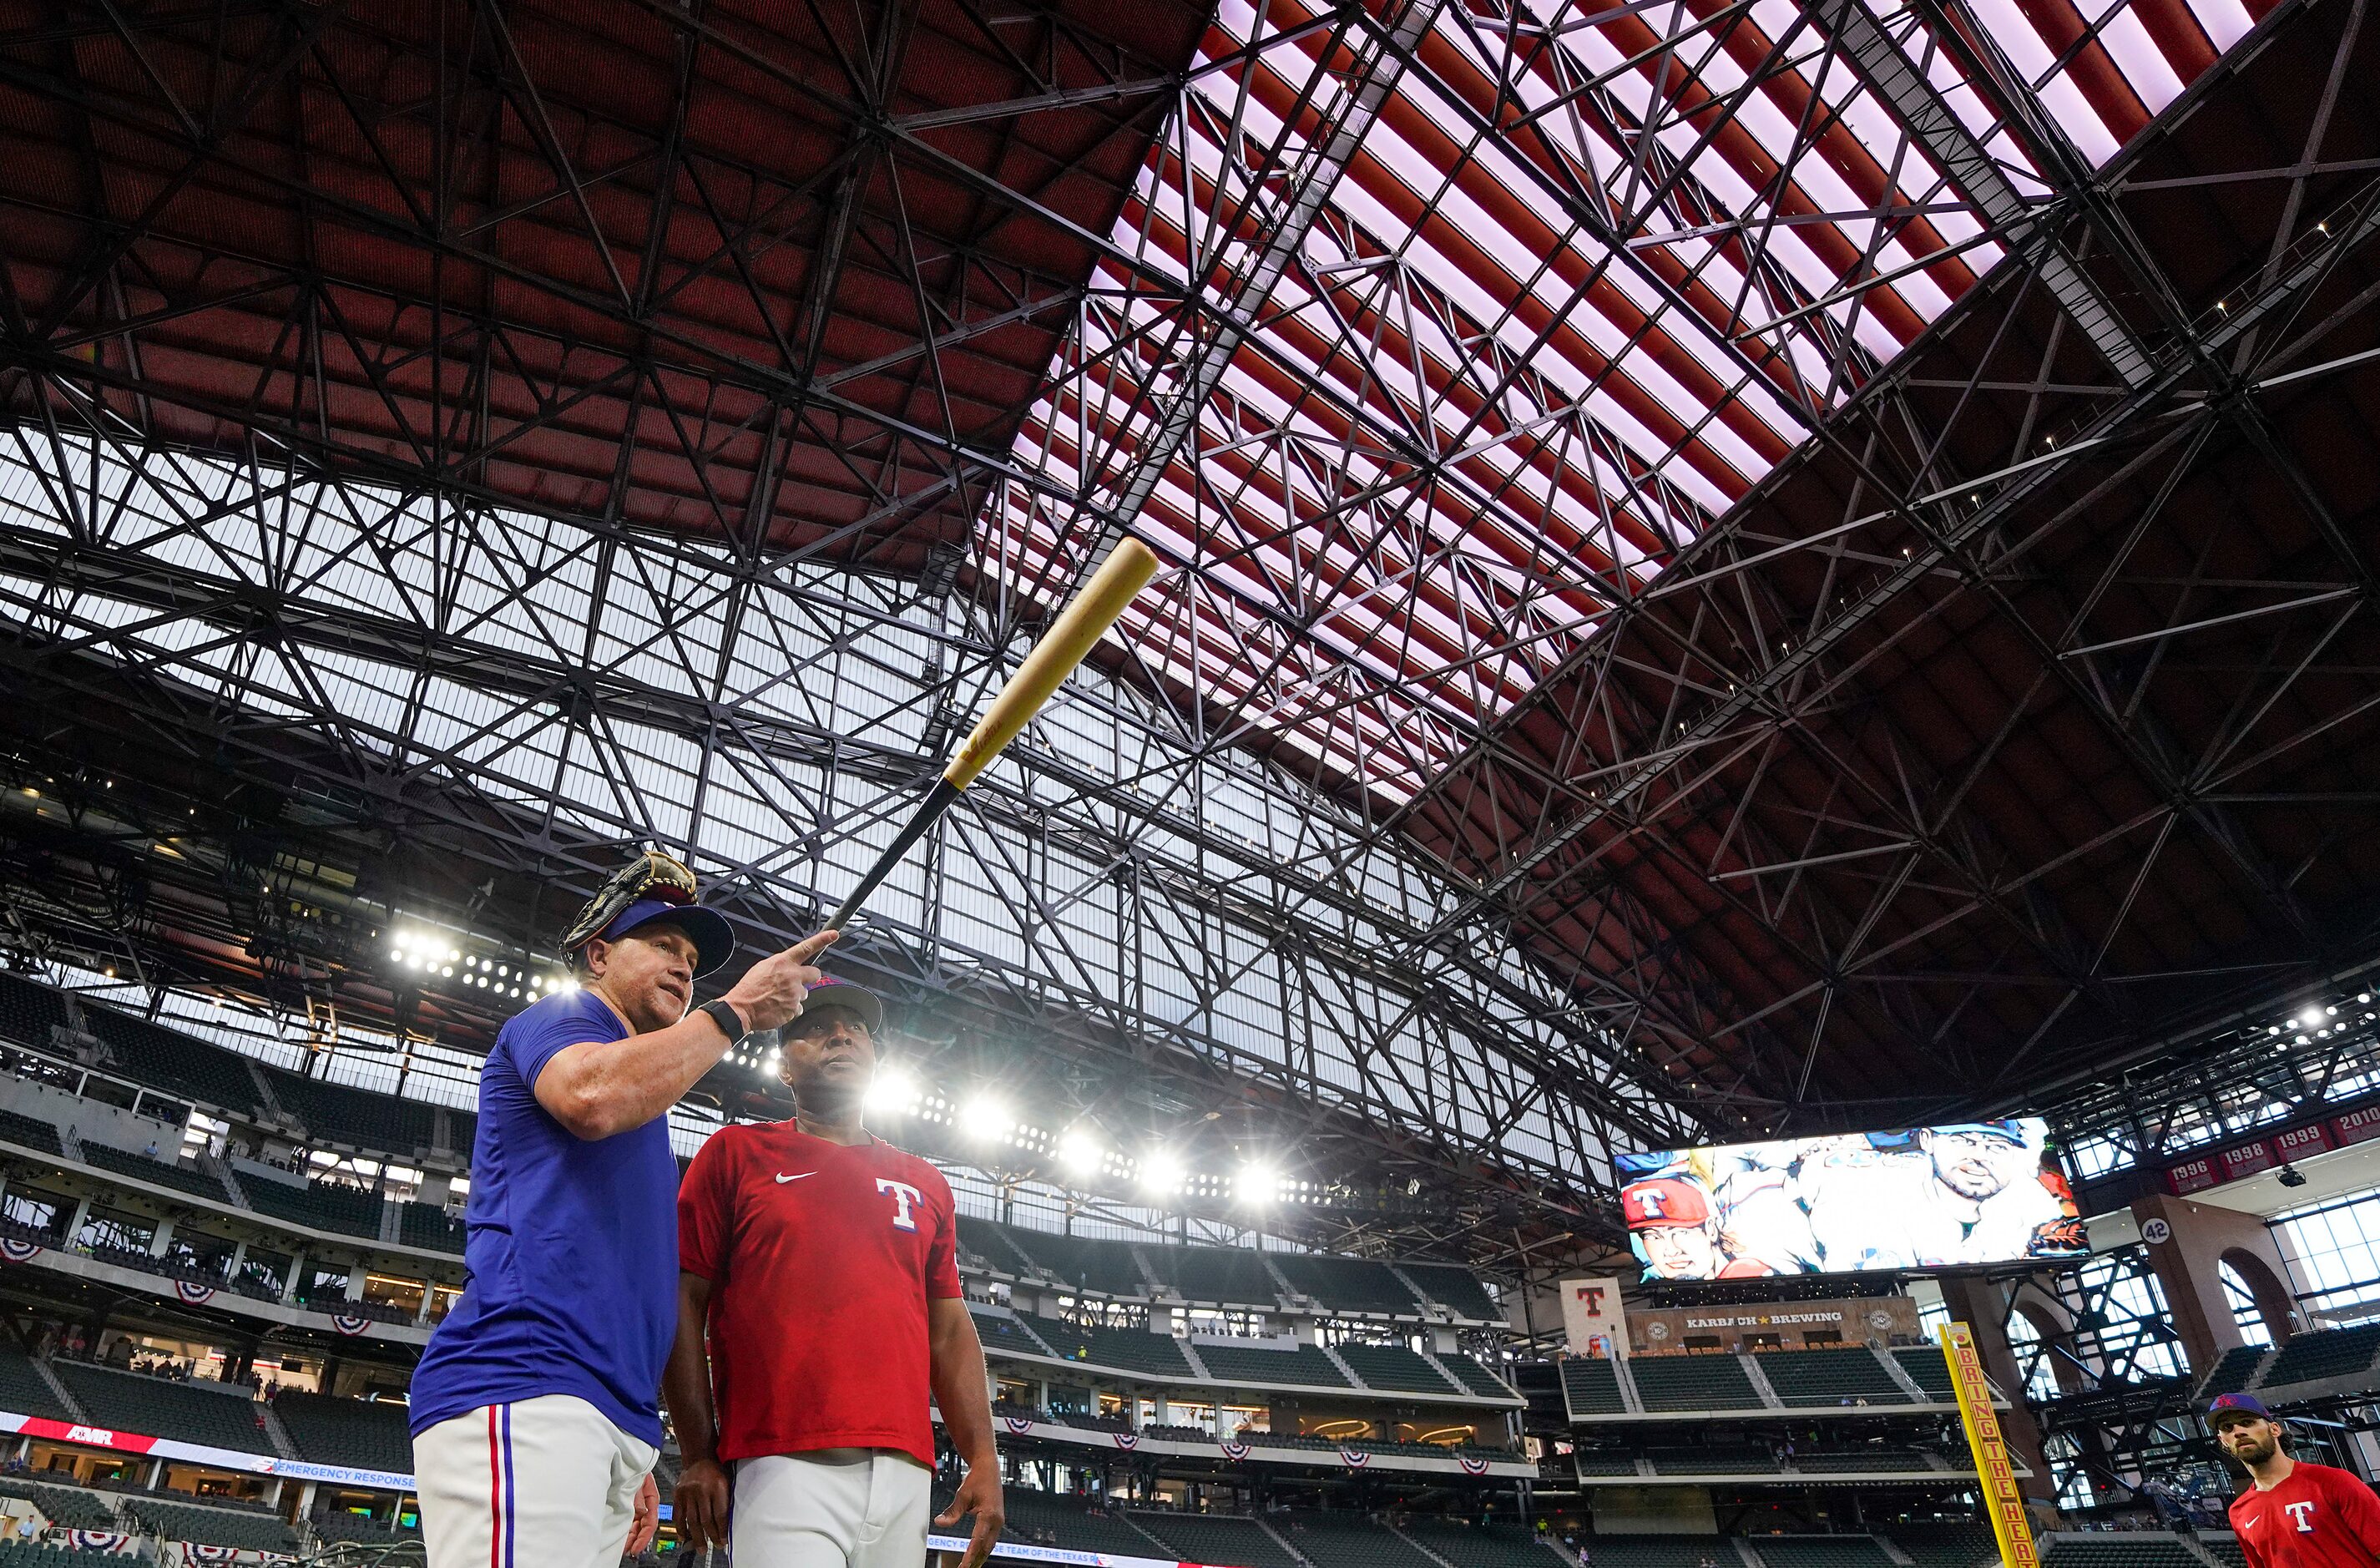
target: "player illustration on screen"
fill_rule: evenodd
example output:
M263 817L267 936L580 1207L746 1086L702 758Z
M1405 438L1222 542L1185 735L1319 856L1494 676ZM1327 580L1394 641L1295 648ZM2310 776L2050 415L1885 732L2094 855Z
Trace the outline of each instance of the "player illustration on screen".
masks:
M1697 1179L1674 1175L1637 1183L1623 1190L1622 1202L1633 1249L1650 1279L1704 1279L1753 1277L1772 1271L1747 1259L1731 1259L1722 1248L1716 1207L1709 1192Z
M2046 1126L2035 1118L2010 1118L1900 1132L1831 1136L1622 1157L1622 1210L1648 1279L1728 1279L1787 1273L1927 1269L2085 1254L2088 1246L2065 1181L2043 1158Z

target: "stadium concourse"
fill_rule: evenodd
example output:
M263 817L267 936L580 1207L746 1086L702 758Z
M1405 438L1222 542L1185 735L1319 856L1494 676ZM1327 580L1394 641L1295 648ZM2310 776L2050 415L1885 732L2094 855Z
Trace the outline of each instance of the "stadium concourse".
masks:
M2050 1568L2195 1568L2244 1562L2205 1403L2246 1392L2288 1421L2296 1455L2380 1477L2380 34L2362 0L859 0L208 6L60 0L0 7L0 1564L424 1563L410 1405L425 1345L468 1295L472 1197L511 1179L476 1143L507 1024L589 1003L564 933L609 876L647 850L685 861L736 946L698 1007L857 900L828 966L882 1000L866 1124L948 1178L965 1310L986 1352L1009 1561L1106 1568L1983 1568L2022 1515ZM803 1039L730 1027L686 1093L642 1109L651 1173L795 1113L779 1070ZM1103 562L1151 559L1154 578L1052 664ZM704 1496L701 1440L670 1438L655 1477ZM973 727L1011 710L1024 723L979 772ZM938 1410L938 1496L963 1482Z

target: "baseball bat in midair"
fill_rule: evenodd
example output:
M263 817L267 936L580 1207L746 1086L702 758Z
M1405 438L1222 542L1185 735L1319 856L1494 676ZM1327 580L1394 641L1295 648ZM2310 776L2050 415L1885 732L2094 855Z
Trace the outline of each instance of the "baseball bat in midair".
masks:
M953 754L941 775L905 825L822 929L841 930L905 855L1014 737L1113 624L1135 595L1150 580L1160 563L1146 544L1128 537L1123 539L1030 651Z

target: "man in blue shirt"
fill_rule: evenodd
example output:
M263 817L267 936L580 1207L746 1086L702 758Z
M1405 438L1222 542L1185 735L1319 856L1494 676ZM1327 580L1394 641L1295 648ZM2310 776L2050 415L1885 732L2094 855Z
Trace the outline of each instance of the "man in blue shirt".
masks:
M811 963L837 934L827 930L755 965L721 1001L689 1012L694 979L722 966L734 953L734 932L719 914L692 903L692 873L665 857L648 856L601 892L572 930L581 987L543 999L504 1024L483 1068L468 1224L466 1292L433 1336L412 1381L410 1422L428 1568L615 1568L622 1552L650 1544L656 1509L650 1472L662 1439L656 1399L676 1320L675 1168L665 1112L744 1034L789 1022L821 973Z

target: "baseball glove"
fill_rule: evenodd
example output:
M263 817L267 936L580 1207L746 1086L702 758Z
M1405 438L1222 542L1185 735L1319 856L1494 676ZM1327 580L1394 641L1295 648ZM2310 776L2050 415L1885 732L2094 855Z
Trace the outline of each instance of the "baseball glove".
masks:
M648 851L611 877L586 904L560 942L564 952L574 952L597 935L629 905L642 899L657 899L675 905L692 904L698 889L694 873L679 860L656 851Z

